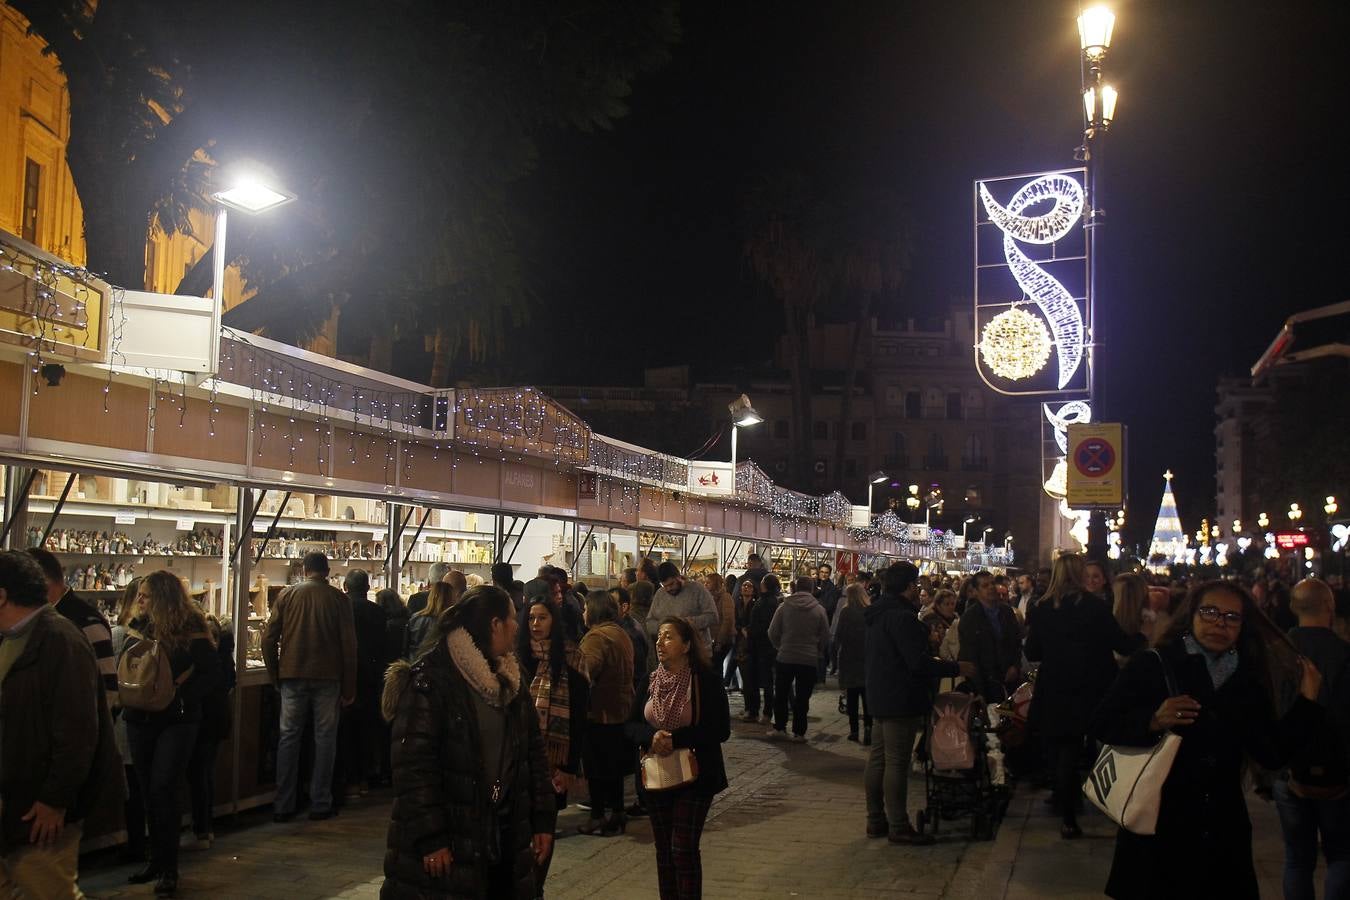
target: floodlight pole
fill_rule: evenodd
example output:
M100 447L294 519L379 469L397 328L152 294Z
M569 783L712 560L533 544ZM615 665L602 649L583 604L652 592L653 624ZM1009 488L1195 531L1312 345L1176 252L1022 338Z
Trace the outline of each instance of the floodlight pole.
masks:
M214 235L212 253L213 286L212 291L212 301L213 335L219 335L223 316L224 275L226 263L225 246L227 227L227 209L225 205L217 201ZM219 340L213 340L211 344L211 372L219 372Z

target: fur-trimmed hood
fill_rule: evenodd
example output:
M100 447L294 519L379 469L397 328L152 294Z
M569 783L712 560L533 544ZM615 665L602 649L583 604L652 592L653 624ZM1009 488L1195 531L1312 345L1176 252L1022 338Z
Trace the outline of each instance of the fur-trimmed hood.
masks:
M493 671L467 631L457 628L445 640L443 645L454 667L472 690L477 691L489 705L502 708L520 692L521 676L518 662L514 653L507 653L499 659L497 670ZM381 702L381 712L386 720L392 722L396 716L400 700L413 678L415 669L420 668L433 650L414 663L401 660L390 665L386 672Z

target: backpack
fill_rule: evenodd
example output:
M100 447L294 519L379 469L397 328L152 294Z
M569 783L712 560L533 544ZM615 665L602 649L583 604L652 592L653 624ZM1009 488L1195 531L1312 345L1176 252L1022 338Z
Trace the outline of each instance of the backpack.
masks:
M933 768L940 770L966 770L975 766L975 746L970 734L975 698L968 694L957 692L939 694L934 704L931 715L932 736L929 751Z
M118 662L117 670L119 699L122 707L148 712L161 712L173 702L178 688L192 676L194 667L190 667L174 679L168 650L158 641L144 638L126 648Z

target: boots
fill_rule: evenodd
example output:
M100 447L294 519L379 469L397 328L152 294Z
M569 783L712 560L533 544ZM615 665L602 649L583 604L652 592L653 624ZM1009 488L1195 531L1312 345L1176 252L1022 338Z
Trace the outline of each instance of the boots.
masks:
M863 735L862 746L871 746L872 740L872 725L865 725L863 731Z

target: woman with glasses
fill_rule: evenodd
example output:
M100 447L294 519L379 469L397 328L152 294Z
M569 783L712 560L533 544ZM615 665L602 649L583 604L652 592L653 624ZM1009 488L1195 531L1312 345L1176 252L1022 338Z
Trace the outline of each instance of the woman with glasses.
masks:
M1092 717L1090 733L1101 741L1118 746L1150 747L1172 729L1183 739L1162 791L1155 836L1119 831L1106 893L1115 898L1259 897L1253 860L1251 827L1244 798L1243 773L1248 759L1274 770L1286 764L1294 748L1308 741L1322 721L1322 710L1316 703L1322 676L1257 608L1250 595L1236 584L1213 580L1194 587L1167 632L1158 639L1157 653L1137 653L1128 663ZM1168 671L1178 693L1169 697Z

